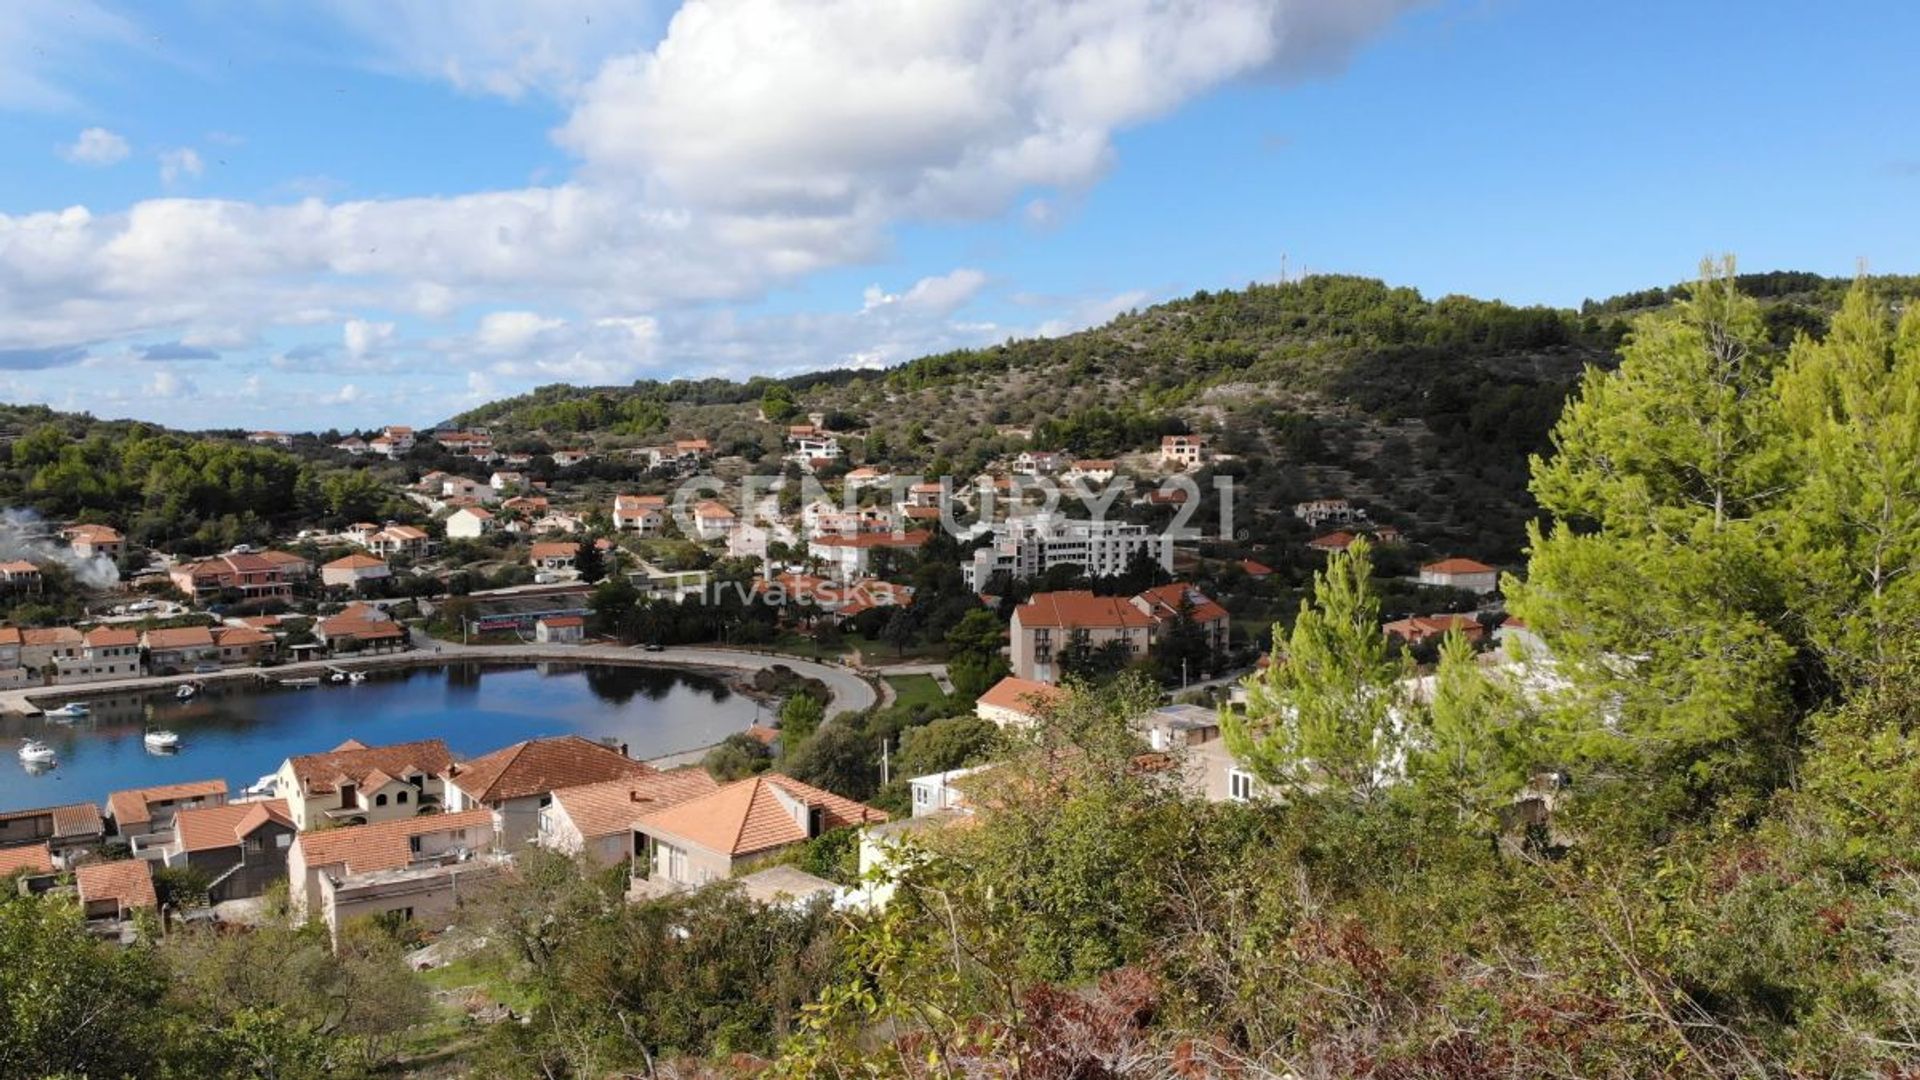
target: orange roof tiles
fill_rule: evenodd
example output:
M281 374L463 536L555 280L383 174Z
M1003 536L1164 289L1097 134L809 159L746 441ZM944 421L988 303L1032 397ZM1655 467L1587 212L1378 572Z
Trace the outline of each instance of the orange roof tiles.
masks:
M0 880L21 872L33 874L49 874L54 872L50 849L44 841L34 845L0 850Z
M288 760L297 782L309 793L330 793L339 780L359 784L369 773L380 772L393 776L408 776L412 774L444 775L452 763L452 756L442 739L428 739L373 748L350 740L331 751L294 757Z
M1124 597L1096 595L1090 591L1072 590L1047 593L1037 593L1015 611L1023 628L1043 627L1073 629L1090 628L1146 628L1152 620Z
M1170 619L1176 617L1183 595L1192 605L1192 616L1197 622L1206 623L1228 618L1229 614L1225 608L1193 586L1182 582L1175 582L1138 593L1135 599L1146 605L1150 613L1157 619Z
M152 880L150 863L140 859L126 859L116 861L89 863L78 867L75 875L78 892L83 902L114 900L121 913L140 908L157 908L158 904Z
M1032 715L1064 698L1067 692L1057 686L1007 675L977 699L977 704L1005 709L1027 715Z
M89 648L128 647L139 645L140 640L140 632L134 628L101 626L86 631L85 642Z
M213 646L213 639L210 629L205 626L192 626L150 630L145 632L145 643L148 649L175 649Z
M203 780L112 792L107 798L107 809L121 829L133 824L144 824L152 821L151 806L156 803L201 798L217 795L224 798L229 791L225 780Z
M260 802L234 803L213 807L182 810L175 817L176 842L184 852L196 852L239 846L245 837L269 821L276 822L290 829L295 828L284 800L276 799Z
M359 874L406 867L413 859L411 838L427 834L469 828L493 828L493 813L485 808L451 813L431 814L360 826L354 826L300 834L294 842L308 868L343 864L347 873Z
M629 830L638 818L713 792L720 786L702 767L692 766L654 774L560 789L553 791L553 804L562 809L582 836L589 839Z
M662 833L732 857L765 851L810 839L804 821L811 810L820 809L827 829L888 820L884 812L778 774L769 773L735 782L704 796L640 818L636 826L644 831ZM799 806L798 820L793 803Z
M1496 568L1468 558L1460 557L1453 557L1420 566L1420 571L1428 573L1451 574L1477 574L1495 572Z
M476 802L488 803L549 793L557 789L651 774L653 767L626 757L618 750L574 735L524 741L458 765L448 780Z

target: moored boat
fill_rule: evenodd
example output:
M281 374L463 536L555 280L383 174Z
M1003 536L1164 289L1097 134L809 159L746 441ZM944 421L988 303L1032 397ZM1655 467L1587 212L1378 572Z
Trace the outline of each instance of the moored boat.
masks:
M56 751L49 745L36 739L29 738L19 747L18 755L22 762L32 765L43 765L55 763L57 757Z
M70 702L49 710L46 710L44 714L49 719L66 719L81 718L90 715L90 709L84 704L77 702Z
M178 734L170 730L164 729L150 729L143 735L143 741L149 749L158 750L169 750L177 748L180 740Z

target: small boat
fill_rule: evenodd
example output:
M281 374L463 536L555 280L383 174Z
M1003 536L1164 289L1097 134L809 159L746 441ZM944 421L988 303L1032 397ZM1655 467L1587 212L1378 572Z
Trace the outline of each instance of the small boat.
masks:
M279 686L291 688L313 688L319 686L321 681L316 675L315 677L293 678L279 680Z
M19 748L18 754L21 761L30 765L51 765L57 760L56 751L44 742L29 738Z
M328 678L335 683L340 683L346 681L347 677L347 673L339 670L333 670Z
M271 798L277 796L277 776L270 774L260 778L254 783L242 789L241 795L250 798Z
M47 711L43 714L50 719L69 719L86 717L90 715L90 709L85 705L78 702L70 702Z
M150 729L143 735L143 741L147 748L154 750L169 750L176 749L179 744L179 736L175 732L165 729Z
M353 671L348 673L348 679L350 683L364 683L368 677L366 671Z
M199 686L194 683L183 683L178 688L175 695L177 699L184 700L189 699L197 695L199 691Z

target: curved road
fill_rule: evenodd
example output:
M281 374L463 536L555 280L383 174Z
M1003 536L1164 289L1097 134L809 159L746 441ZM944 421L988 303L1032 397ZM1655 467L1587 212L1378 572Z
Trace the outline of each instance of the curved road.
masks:
M412 652L285 664L268 668L237 667L203 675L153 676L54 686L36 686L0 691L0 712L31 713L40 710L33 700L57 702L117 691L161 688L185 682L203 682L260 676L281 678L322 674L335 667L352 670L430 664L467 659L506 662L553 661L631 664L681 668L713 668L752 673L779 665L827 684L835 711L862 711L880 701L874 685L851 668L780 654L711 647L670 647L657 652L612 645L551 645L531 643L486 646L453 644L425 639L416 633L417 646Z

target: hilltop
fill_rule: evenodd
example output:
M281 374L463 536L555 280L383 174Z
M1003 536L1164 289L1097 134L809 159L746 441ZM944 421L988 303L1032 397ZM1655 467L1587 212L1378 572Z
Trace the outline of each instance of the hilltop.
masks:
M1513 306L1459 295L1430 300L1415 290L1357 276L1315 276L1292 282L1196 293L1072 334L928 356L885 370L831 370L779 379L645 381L626 387L549 386L467 412L451 421L503 433L625 447L671 434L710 437L717 453L777 457L780 445L765 422L816 414L844 433L854 460L967 477L1001 456L1027 447L1109 458L1147 449L1161 434L1206 430L1237 460L1219 467L1239 476L1259 533L1276 527L1293 501L1322 496L1346 496L1432 543L1499 560L1516 558L1524 524L1536 509L1526 489L1527 456L1547 450L1547 431L1585 367L1609 368L1634 316L1670 304L1685 286L1658 287L1569 308ZM1799 331L1820 334L1849 282L1805 272L1741 275L1739 287L1762 301L1773 342L1783 348ZM1920 278L1876 278L1880 287L1903 297L1920 292Z

